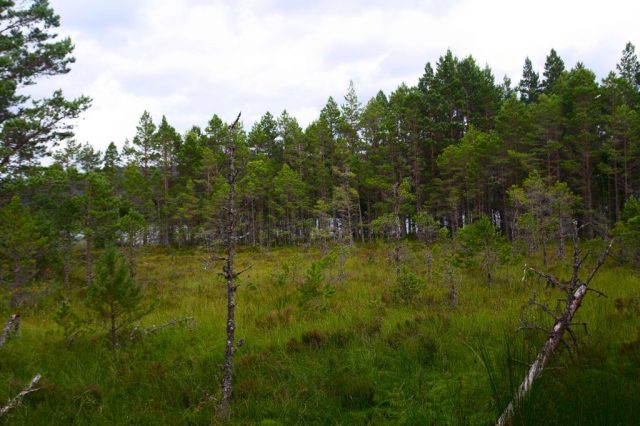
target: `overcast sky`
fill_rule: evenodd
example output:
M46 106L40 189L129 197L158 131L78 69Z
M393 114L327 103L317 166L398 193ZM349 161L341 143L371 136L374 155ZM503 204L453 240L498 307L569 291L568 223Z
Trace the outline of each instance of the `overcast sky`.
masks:
M214 113L229 121L242 110L246 129L267 110L277 116L285 108L304 125L315 119L329 96L341 102L351 79L363 104L379 90L392 91L402 82L415 85L427 62L435 63L448 47L460 58L472 54L481 66L488 64L499 82L506 73L517 85L526 55L540 71L551 47L556 49L569 68L581 60L601 78L614 69L626 42L640 43L640 1L543 0L539 1L496 0L355 0L302 1L288 0L245 1L185 0L49 0L62 19L61 33L72 36L77 61L69 74L37 84L36 92L44 94L61 87L68 96L85 94L93 98L93 107L77 122L77 141L91 143L102 151L112 140L119 146L134 134L139 117L146 108L157 122L163 114L182 133L193 125L203 126Z

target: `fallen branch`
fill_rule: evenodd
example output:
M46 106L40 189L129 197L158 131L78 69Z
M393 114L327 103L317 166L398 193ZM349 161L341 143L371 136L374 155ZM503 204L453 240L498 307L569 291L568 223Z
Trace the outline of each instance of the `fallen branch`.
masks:
M130 336L130 340L134 341L141 337L151 334L157 333L159 331L163 329L175 326L181 324L185 323L192 327L195 323L194 317L185 317L183 318L178 318L156 326L156 325L146 328L141 328L137 326L131 331Z
M518 388L513 398L496 422L496 426L506 425L514 412L515 408L530 390L535 380L540 376L560 344L568 346L563 338L566 330L575 341L575 336L570 328L574 316L581 304L587 292L589 283L604 263L610 252L613 243L613 239L600 257L597 263L588 276L584 281L579 278L579 269L584 261L580 256L577 241L577 230L574 236L574 259L572 276L569 282L563 283L555 277L544 273L534 272L547 278L548 282L555 285L561 284L561 288L567 288L567 303L563 312L558 318L549 332L547 339L531 365L523 381Z
M0 417L1 417L8 413L12 409L16 407L21 404L22 399L28 394L36 391L39 389L34 389L35 385L39 382L42 376L40 374L36 374L25 388L12 399L9 400L7 404L0 409Z
M2 333L0 336L0 348L2 348L7 341L14 335L18 333L20 324L20 314L15 314L10 317L2 331Z

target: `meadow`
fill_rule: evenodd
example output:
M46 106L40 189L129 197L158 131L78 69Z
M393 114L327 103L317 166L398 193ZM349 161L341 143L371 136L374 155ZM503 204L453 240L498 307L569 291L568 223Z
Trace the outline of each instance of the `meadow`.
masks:
M403 264L418 279L406 288L398 288L390 250L383 242L358 245L349 250L343 275L339 272L337 248L323 255L318 247L241 249L236 260L238 269L251 266L240 278L237 299L237 337L245 341L236 353L232 424L279 425L338 424L493 425L511 397L546 335L537 331L516 331L523 320L548 326L552 319L528 303L533 296L554 306L563 294L535 277L523 277L523 263L540 265L540 257L521 258L497 268L494 283L487 283L480 269L456 269L449 273L443 252L436 251L430 280L421 244L409 241L403 248ZM165 425L214 424L225 340L226 299L220 261L211 261L205 252L197 250L144 249L139 255L137 280L145 286L145 303L154 303L154 311L139 321L141 329L179 318L194 319L132 340L123 335L121 347L112 354L105 331L84 305L83 268L74 269L72 290L64 290L54 282L43 282L31 289L31 298L21 311L21 333L0 349L0 402L14 396L36 372L43 375L38 391L26 396L24 403L3 419L4 424L27 425ZM640 274L611 258L594 279L593 286L607 294L606 299L589 293L575 320L589 324L579 332L579 342L557 356L512 420L516 425L567 424L636 424L640 416ZM65 339L63 328L53 320L64 293L77 317L87 321L74 339ZM545 269L561 276L569 272L563 263L555 261ZM6 319L12 312L4 302L1 316ZM456 286L455 302L452 298L452 283Z

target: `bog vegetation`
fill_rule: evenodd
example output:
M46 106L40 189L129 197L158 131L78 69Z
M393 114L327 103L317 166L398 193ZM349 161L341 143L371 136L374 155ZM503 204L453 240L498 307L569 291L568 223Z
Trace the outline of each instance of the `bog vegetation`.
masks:
M351 83L342 103L329 98L319 117L304 128L286 110L276 117L268 113L246 130L239 118L229 125L218 115L180 135L163 116L158 123L145 111L134 134L119 151L113 142L104 153L73 141L68 122L90 106L88 97L66 100L60 92L33 102L22 92L42 76L68 72L73 46L55 35L60 20L45 1L0 1L0 314L7 319L0 340L0 418L14 424L206 424L217 421L250 424L488 424L500 419L518 424L631 424L639 418L640 319L640 66L633 44L627 43L616 69L601 81L583 63L567 69L555 49L549 52L541 78L528 58L516 88L507 78L497 84L489 67L480 68L472 57L458 58L449 50L412 86L403 84L390 94L381 92L363 105ZM543 354L545 360L524 394L522 379ZM59 141L47 166L38 161Z

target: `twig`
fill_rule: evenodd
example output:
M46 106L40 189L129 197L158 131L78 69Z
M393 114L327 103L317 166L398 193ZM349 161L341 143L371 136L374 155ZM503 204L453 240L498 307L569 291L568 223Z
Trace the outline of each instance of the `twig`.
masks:
M516 329L516 333L517 332L525 330L535 330L540 331L546 334L547 334L551 331L550 330L536 324L530 323L522 322L520 326Z
M0 417L4 416L8 412L19 405L24 397L29 393L37 391L39 389L34 389L34 387L40 380L42 376L40 374L36 374L25 388L12 399L9 400L6 405L0 408Z
M607 248L602 254L599 259L596 265L592 270L587 279L585 282L585 285L588 285L602 265L604 264L611 250L615 240L613 238L609 243L609 244Z
M237 278L242 274L247 271L251 269L253 265L251 265L247 267L238 272L234 272L234 278Z
M590 291L595 293L599 296L597 297L602 297L607 298L607 295L601 291L591 288L587 288L587 291Z
M574 323L568 324L570 327L575 326L583 326L584 328L585 334L589 335L590 334L588 331L588 323L586 322L577 322L579 323Z
M577 337L574 332L572 328L571 329L571 324L567 324L566 330L570 336L575 347L578 347L578 341Z
M559 317L556 315L545 305L536 301L533 300L529 302L530 305L537 306L544 312L551 316L555 321L559 321Z
M130 334L130 340L133 341L137 339L138 337L156 333L161 330L170 327L185 323L192 325L196 322L193 317L185 317L172 320L157 326L153 326L146 328L135 327Z
M536 269L530 267L526 267L526 270L530 271L543 278L554 286L560 288L564 287L564 286L556 277L544 272L536 270Z

